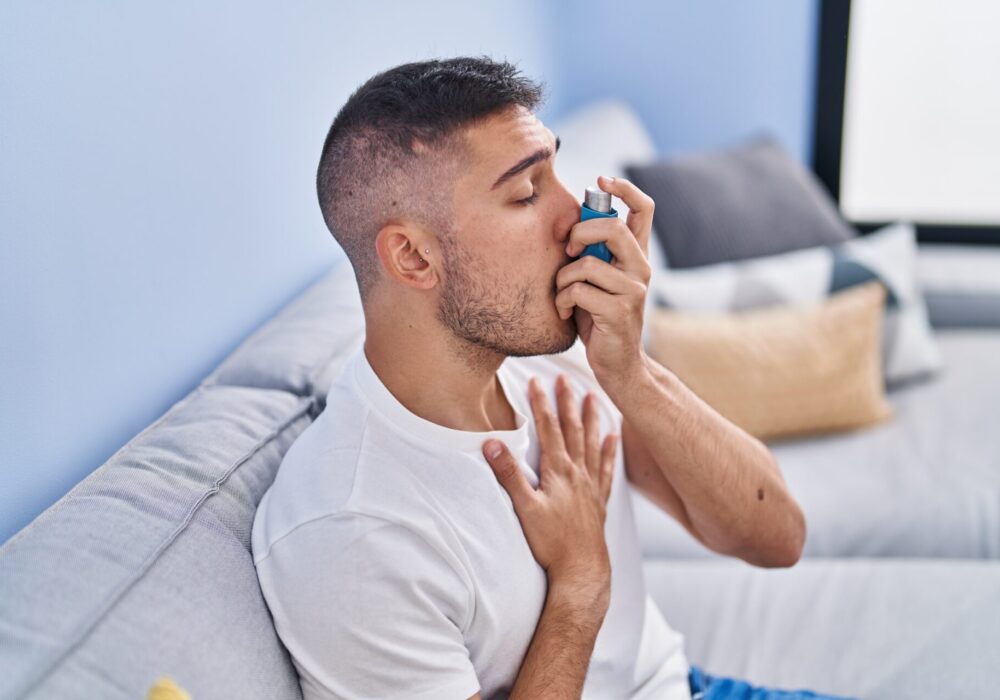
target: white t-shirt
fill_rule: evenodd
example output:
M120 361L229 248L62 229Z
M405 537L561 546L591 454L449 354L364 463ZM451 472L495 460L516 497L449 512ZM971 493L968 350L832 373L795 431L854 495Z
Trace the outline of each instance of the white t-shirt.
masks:
M545 571L535 561L509 497L482 454L481 444L489 437L502 439L521 463L528 481L537 488L540 451L527 391L529 377L537 376L556 410L555 379L561 371L569 374L578 402L591 389L599 396L601 436L621 429L621 414L596 382L580 339L569 351L555 355L506 358L496 373L516 416L516 430L480 432L454 430L423 419L399 403L374 372L360 343L330 388L325 409L292 445L258 507L252 530L253 557L262 591L277 629L300 676L304 698L465 699L479 691L484 699L506 698L517 677L544 606L547 586ZM645 589L640 551L619 442L604 530L612 569L610 606L596 639L583 690L583 698L690 699L684 637L668 625Z

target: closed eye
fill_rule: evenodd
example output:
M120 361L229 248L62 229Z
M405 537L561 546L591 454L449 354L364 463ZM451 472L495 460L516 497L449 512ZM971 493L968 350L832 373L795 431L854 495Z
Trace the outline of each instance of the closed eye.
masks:
M539 195L537 188L529 197L517 201L514 203L523 206L527 206L535 203Z

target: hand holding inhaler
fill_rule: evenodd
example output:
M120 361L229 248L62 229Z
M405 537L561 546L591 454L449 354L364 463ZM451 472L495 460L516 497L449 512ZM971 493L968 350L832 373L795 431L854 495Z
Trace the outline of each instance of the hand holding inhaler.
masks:
M555 305L561 319L574 318L578 334L585 345L589 364L602 387L612 397L641 377L647 366L641 340L647 289L652 274L647 254L654 207L653 200L625 178L601 177L598 182L600 190L588 186L581 209L581 221L571 228L566 253L575 259L557 272ZM618 196L630 210L623 222L611 204L611 196Z

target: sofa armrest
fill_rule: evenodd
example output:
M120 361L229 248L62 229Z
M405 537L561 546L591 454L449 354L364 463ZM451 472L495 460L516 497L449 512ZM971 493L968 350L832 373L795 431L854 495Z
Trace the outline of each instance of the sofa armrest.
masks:
M918 280L926 302L930 323L936 328L961 327L987 327L1000 328L1000 247L944 244L920 244L918 248L917 265Z

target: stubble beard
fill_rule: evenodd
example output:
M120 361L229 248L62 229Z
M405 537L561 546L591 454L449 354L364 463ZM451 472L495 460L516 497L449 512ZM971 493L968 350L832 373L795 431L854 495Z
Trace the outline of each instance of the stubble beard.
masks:
M458 250L446 250L443 258L447 263L437 314L438 320L450 331L466 353L492 356L496 355L522 357L560 353L572 347L577 337L575 323L571 318L565 322L553 313L557 323L547 325L532 314L540 309L536 299L538 285L529 281L513 287L508 280L493 277L477 269L468 257Z

